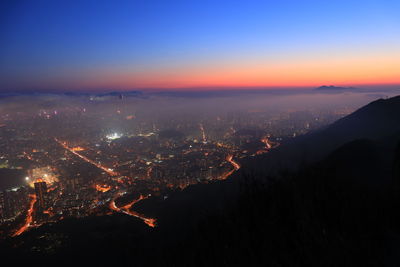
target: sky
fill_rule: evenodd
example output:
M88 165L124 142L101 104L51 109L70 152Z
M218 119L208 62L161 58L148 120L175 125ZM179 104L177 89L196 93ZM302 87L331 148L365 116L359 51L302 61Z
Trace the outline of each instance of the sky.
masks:
M381 86L400 85L400 0L337 0L333 1L289 0L240 1L230 0L133 0L129 1L79 0L5 0L0 2L0 92L25 91L99 91L140 89L145 90L167 90L174 89L191 90L219 88L265 88L314 87L322 85L353 86Z

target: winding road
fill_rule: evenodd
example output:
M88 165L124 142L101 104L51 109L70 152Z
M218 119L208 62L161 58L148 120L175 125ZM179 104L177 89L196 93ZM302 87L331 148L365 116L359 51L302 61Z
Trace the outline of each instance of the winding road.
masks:
M19 235L26 231L31 225L33 218L33 216L34 206L37 200L37 198L35 194L30 194L29 196L31 199L27 213L26 219L25 220L25 224L12 235L12 237L18 236Z

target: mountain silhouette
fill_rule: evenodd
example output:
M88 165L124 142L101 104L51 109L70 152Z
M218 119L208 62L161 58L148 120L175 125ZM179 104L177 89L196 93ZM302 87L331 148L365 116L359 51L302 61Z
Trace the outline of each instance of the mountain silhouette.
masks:
M364 139L373 140L380 143L380 145L391 150L397 144L400 130L400 96L387 99L379 99L359 109L353 113L343 118L324 128L293 139L267 154L247 163L258 169L277 171L281 168L297 168L299 165L314 162L322 159L344 144L359 139Z

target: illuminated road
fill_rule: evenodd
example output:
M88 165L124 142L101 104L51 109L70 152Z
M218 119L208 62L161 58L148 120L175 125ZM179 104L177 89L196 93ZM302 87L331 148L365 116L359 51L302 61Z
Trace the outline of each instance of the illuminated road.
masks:
M269 136L264 136L260 141L265 144L265 147L262 149L256 152L256 155L258 155L262 154L267 153L272 149L278 147L280 144L277 142L272 142L269 140Z
M14 237L19 235L26 231L31 225L33 219L32 216L34 210L34 206L37 200L36 195L32 194L28 195L31 199L30 206L28 210L25 222L25 224L18 230L12 235Z
M235 172L235 169L232 170L224 174L220 177L219 176L219 180L226 180L231 175Z
M111 186L105 185L100 185L96 184L95 187L96 190L100 192L103 192L104 193L110 190L111 188Z
M231 165L235 168L233 169L238 170L240 169L240 165L236 162L233 160L233 155L228 155L226 159L230 164L231 162Z
M126 214L127 215L135 217L140 219L150 227L155 227L156 225L156 219L150 218L147 217L139 213L130 210L133 205L144 199L149 198L142 195L141 194L139 198L135 200L134 200L126 205L119 208L116 206L115 201L120 195L119 193L110 203L109 208L114 211Z
M119 193L109 202L109 208L113 211L126 214L126 215L133 216L140 219L150 227L156 227L156 219L147 217L137 212L130 210L135 204L144 199L149 197L141 195L139 198L121 207L117 207L115 200L122 195ZM65 149L77 156L83 160L95 166L109 174L111 176L116 176L120 175L120 174L99 164L88 158L80 154L75 150L67 146L66 142L62 142L55 138L55 141ZM233 160L233 155L229 154L226 158L226 161L230 163L233 167L233 169L220 176L218 179L221 180L225 180L232 175L235 171L239 170L241 166L237 162ZM202 124L199 124L202 135L203 142L206 142L206 137L203 126ZM106 191L110 190L109 186L108 188L99 186L95 188L99 191ZM147 177L149 178L152 170L151 166L147 173ZM268 139L265 143L267 147L269 146Z
M127 205L119 208L116 206L115 201L120 195L119 193L110 203L109 208L112 210L136 217L144 221L148 226L152 227L156 227L156 220L152 218L148 218L143 215L133 211L129 210L134 204L146 198L148 198L141 195L139 199L135 200ZM59 144L65 149L77 156L83 160L95 166L109 174L111 176L119 176L120 174L107 168L80 154L78 152L67 146L65 142L62 142L55 138L55 141ZM96 190L105 192L111 189L108 187L96 186Z
M265 148L268 150L272 148L272 146L269 142L269 141L268 137L265 137L261 139L261 143L262 141L265 145Z
M234 169L224 174L220 177L219 176L219 180L225 180L231 176L234 172L240 169L240 165L236 162L233 159L233 155L228 155L226 159L228 163L229 162L232 165Z
M55 138L55 141L59 144L65 149L77 156L83 160L93 165L102 170L111 176L117 176L120 174L106 167L101 165L86 157L80 154L76 151L75 151L71 148L67 146L65 142L62 142Z

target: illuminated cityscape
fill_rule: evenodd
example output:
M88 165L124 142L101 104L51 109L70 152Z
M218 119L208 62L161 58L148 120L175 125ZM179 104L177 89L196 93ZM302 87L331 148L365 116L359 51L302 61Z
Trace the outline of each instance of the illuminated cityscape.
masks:
M267 153L289 139L325 125L351 111L340 108L333 110L316 109L312 111L283 110L275 113L259 110L225 111L198 114L189 108L185 108L187 114L176 115L176 111L154 113L154 109L143 107L138 111L135 102L147 102L142 100L132 99L116 99L112 98L101 104L97 101L91 101L83 108L81 99L77 100L80 104L68 102L65 106L57 104L57 110L53 108L41 108L34 112L30 111L3 115L1 133L1 158L3 167L17 170L25 176L21 184L13 189L4 191L1 196L1 221L2 236L14 236L47 223L59 221L71 217L99 216L111 214L115 212L138 218L151 227L157 227L157 218L152 218L135 211L135 203L151 198L167 198L171 191L182 190L191 185L201 183L205 184L228 179L235 171L239 170L242 160ZM116 128L101 127L114 124ZM148 100L150 104L158 100Z

